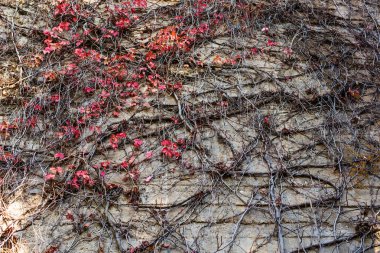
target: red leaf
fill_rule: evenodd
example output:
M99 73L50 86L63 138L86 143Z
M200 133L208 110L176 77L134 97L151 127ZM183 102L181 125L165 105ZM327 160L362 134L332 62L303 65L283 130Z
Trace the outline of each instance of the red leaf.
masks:
M148 62L149 61L156 59L156 54L155 54L151 51L150 51L146 54L145 58Z
M265 116L263 122L265 123L263 124L270 125L270 117L269 116Z
M148 151L145 156L148 160L149 159L153 156L153 152L152 151Z
M74 221L74 217L72 213L71 212L67 212L66 217L68 220Z
M85 93L92 93L95 89L91 87L84 87L84 89L83 89Z
M48 54L54 51L55 49L54 50L51 46L47 46L49 47L46 47L43 51L44 54Z
M47 181L51 180L55 178L55 175L53 174L46 174L44 177L45 181Z
M54 96L53 94L50 98L50 99L52 102L56 102L56 103L60 101L60 95L56 94Z
M62 153L56 153L54 156L55 158L64 159L65 155Z
M51 167L50 170L53 174L58 174L56 173L61 174L63 173L63 168L61 167Z
M134 142L134 144L132 144L136 147L134 148L140 148L143 143L143 141L139 139L135 139Z
M129 165L127 161L124 160L121 164L120 166L124 169L128 168Z
M127 137L126 133L122 132L120 133L119 133L116 135L118 139L119 138L126 138Z
M50 246L49 248L44 251L44 253L55 253L58 249L58 247L54 246Z
M126 18L122 18L116 22L116 26L120 28L121 29L127 28L131 22L130 19Z
M135 162L136 157L134 156L133 156L129 159L128 164L132 165L130 164L133 164L134 160Z
M113 117L117 117L115 118L119 117L120 113L121 112L113 111L112 113Z
M134 0L133 3L136 7L146 8L147 6L147 0Z
M100 163L101 167L106 168L108 168L110 164L110 162L109 161L105 161Z
M99 96L102 98L108 98L110 95L110 93L104 90L102 90L101 94Z
M273 41L269 39L268 38L267 45L268 46L276 46L277 44L278 43Z
M59 28L60 28L65 31L68 31L69 29L70 23L68 22L62 22L59 24Z
M354 98L355 99L359 99L360 97L360 91L357 89L353 89L349 88L348 92L350 96Z
M172 145L172 142L169 140L163 140L161 143L162 146L168 146Z

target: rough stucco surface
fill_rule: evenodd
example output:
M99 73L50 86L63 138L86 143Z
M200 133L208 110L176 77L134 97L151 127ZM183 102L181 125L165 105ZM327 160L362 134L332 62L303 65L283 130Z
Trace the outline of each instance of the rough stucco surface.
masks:
M129 122L136 130L134 138L140 138L153 149L154 159L148 160L138 157L141 183L135 184L125 180L125 172L116 169L107 172L104 180L119 187L109 190L106 201L89 191L57 197L62 191L47 195L43 192L52 191L43 179L43 168L22 178L22 188L1 188L3 198L0 202L0 235L10 226L16 229L17 252L47 252L53 246L60 252L124 252L146 241L152 244L142 252L278 252L282 239L285 252L365 252L377 252L374 244L379 243L373 230L378 229L376 222L380 205L379 186L379 148L378 71L370 72L368 66L379 65L374 53L378 55L378 44L368 38L369 46L355 47L362 44L360 30L365 28L369 22L380 22L379 7L375 0L363 6L361 1L297 1L297 11L292 14L294 19L301 15L310 19L301 29L289 21L273 23L270 28L283 43L293 43L294 60L288 65L280 47L270 53L245 60L242 67L225 69L216 67L202 69L173 65L170 71L188 80L179 98L164 96L151 98L152 104L162 105L141 111L126 110L117 118L103 119L102 128ZM1 63L0 84L0 121L11 116L18 104L19 91L17 82L22 74L14 49L11 24L0 18ZM0 0L0 14L19 26L44 29L46 20L37 13L46 9L45 3L21 1L17 2ZM193 141L194 146L184 152L180 162L160 159L160 147L153 144L158 141L152 133L157 131ZM333 98L335 77L343 75L347 82L365 83L360 100L341 108ZM226 35L195 48L205 63L217 55L227 54L236 41ZM42 50L29 30L17 28L15 42L20 53ZM121 149L96 152L92 160L94 164L107 160L115 164L126 158L133 148L129 143ZM370 173L361 173L354 169L351 162L363 156L374 157ZM44 148L36 138L29 138L16 144L31 152ZM167 119L180 113L189 122L175 128L170 127ZM77 148L78 153L92 152L94 144L84 139ZM261 34L238 42L248 46L262 42ZM267 128L260 123L266 115L270 115L271 127ZM326 17L335 21L321 25L316 18ZM12 145L12 139L0 138L2 145ZM309 66L314 60L322 62L326 66ZM145 36L136 31L136 40L145 40ZM167 1L157 1L162 6L178 3ZM75 223L67 219L67 213L74 214ZM340 38L339 45L331 38L332 34ZM228 106L215 106L222 101L228 101ZM14 9L17 5L24 10L22 14ZM143 180L153 175L153 179L147 184ZM351 68L340 67L340 61ZM33 159L48 159L37 155ZM158 8L154 3L148 8ZM349 19L352 26L345 26Z

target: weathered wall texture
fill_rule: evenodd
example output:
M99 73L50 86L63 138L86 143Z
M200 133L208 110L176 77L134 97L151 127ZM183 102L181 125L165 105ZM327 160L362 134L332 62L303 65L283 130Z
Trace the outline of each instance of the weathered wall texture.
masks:
M140 252L376 252L380 200L379 157L380 130L379 111L379 4L374 1L280 1L276 5L247 0L255 8L262 3L262 12L257 17L257 26L267 25L280 45L265 53L246 58L235 66L223 68L217 64L203 68L173 63L168 71L174 76L184 78L184 87L180 96L166 95L148 98L152 107L142 110L131 109L122 111L118 118L104 118L101 129L132 128L129 139L143 139L145 148L154 152L151 160L138 155L139 182L125 180L127 172L120 169L108 169L104 179L110 187L105 196L99 196L96 191L88 190L68 193L43 181L45 166L20 175L1 170L0 235L5 243L7 229L13 228L13 242L3 245L3 252L131 252L131 246ZM36 53L42 48L31 29L45 29L45 20L41 14L46 6L41 2L14 2L1 0L0 7L1 72L0 77L0 120L12 117L25 95L19 84L31 81L36 73L22 71L23 57L32 52ZM239 23L236 19L236 35L224 33L197 46L193 54L206 63L218 56L228 58L230 50L265 43L267 38L260 30L253 36L240 36ZM91 165L110 160L113 165L129 158L134 149L128 142L118 150L106 149L101 151L96 141L84 136L76 147L66 144L72 155L69 160L91 153ZM22 151L29 162L52 166L51 154L37 134L20 141L4 135L0 138L2 144ZM179 160L162 159L159 142L164 136L186 139L189 146ZM145 41L143 24L131 40ZM176 9L178 2L160 1L161 6L171 5ZM293 50L291 57L283 53L285 45ZM173 115L184 123L171 126ZM40 92L38 85L31 85L32 92ZM4 184L11 177L14 185ZM159 7L151 4L150 11ZM360 92L359 99L352 91Z

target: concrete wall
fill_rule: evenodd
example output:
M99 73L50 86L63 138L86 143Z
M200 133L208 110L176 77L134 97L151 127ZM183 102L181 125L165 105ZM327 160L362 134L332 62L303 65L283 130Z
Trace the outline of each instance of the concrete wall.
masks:
M123 120L127 120L131 139L139 138L144 141L143 151L153 151L152 159L144 159L144 152L136 157L140 179L136 181L125 179L130 172L115 168L107 171L104 179L107 184L116 186L107 190L106 196L99 196L93 188L73 193L67 193L44 182L42 168L17 179L22 187L2 187L3 197L1 202L0 233L10 227L14 228L16 241L13 250L20 252L120 252L133 252L131 248L139 248L138 252L380 252L374 245L379 243L376 236L379 207L379 140L378 81L369 70L371 64L378 64L370 46L356 47L363 42L360 32L373 19L380 21L378 5L367 3L365 8L361 2L326 1L322 2L296 1L287 3L279 3L279 15L286 15L288 6L296 20L309 19L302 28L291 22L274 21L269 27L281 44L270 52L245 59L238 68L222 68L202 69L173 65L171 71L173 75L182 75L186 80L183 91L177 99L170 95L150 98L150 103L162 105L139 112L131 109L122 112L119 118L105 119L102 124L104 130L111 125L123 127ZM9 96L21 96L18 89L10 86L19 80L20 68L16 55L3 53L1 60L3 71L0 75L2 94L1 120L11 116L18 102L10 103ZM232 49L236 41L246 46L261 44L267 38L259 32L256 37L235 38L221 36L198 47L196 51L205 62ZM118 150L107 149L100 152L95 142L84 137L72 153L78 155L95 151L91 164L109 161L115 165L133 154L133 146L128 142ZM21 3L20 7L28 11L26 16L16 13L13 2L0 5L1 13L27 26L43 27L43 21L34 14L35 8L44 8L42 3ZM160 140L167 137L187 139L188 147L179 160L166 159L161 156ZM340 96L333 81L344 79L361 84L361 98L357 101ZM1 140L4 145L17 143L18 147L32 153L44 148L35 137L19 142L5 137ZM27 34L17 34L18 49L23 53L38 47ZM6 37L2 43L12 52L11 31L7 23L0 21L0 37ZM168 123L171 116L183 117L187 123L172 127ZM289 61L282 51L285 46L292 46L294 52ZM271 18L264 12L264 17L258 17L258 22L267 23ZM35 155L35 161L47 161L44 157ZM348 44L334 41L333 34ZM350 50L356 51L348 57L342 53ZM160 1L161 6L177 2ZM330 20L324 26L317 21ZM226 106L218 106L221 101L228 102ZM137 32L136 39L145 40ZM3 179L12 176L3 172ZM309 59L316 54L321 58ZM270 124L263 123L266 116ZM346 101L342 104L338 97Z

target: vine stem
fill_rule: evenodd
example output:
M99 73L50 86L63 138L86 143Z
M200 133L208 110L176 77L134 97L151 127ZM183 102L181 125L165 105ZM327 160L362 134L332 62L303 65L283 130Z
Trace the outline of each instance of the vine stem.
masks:
M271 204L273 207L274 211L275 221L277 225L278 242L279 252L282 253L286 253L285 249L281 221L281 207L282 206L278 207L276 199L276 191L275 193L276 182L278 178L278 170L274 170L273 167L271 160L266 153L264 156L264 160L265 160L269 167L270 173L270 187L269 185L270 190L269 195L270 193ZM275 173L273 172L276 171Z

